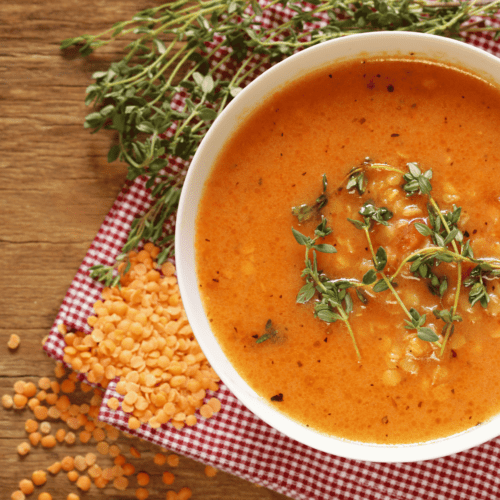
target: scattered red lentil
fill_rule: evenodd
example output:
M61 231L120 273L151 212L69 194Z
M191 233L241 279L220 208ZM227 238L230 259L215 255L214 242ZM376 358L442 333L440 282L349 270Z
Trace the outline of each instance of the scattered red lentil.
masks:
M94 464L88 469L88 473L91 478L96 479L102 476L102 470L100 466L96 464Z
M162 477L162 482L167 485L170 485L174 483L175 477L171 472L167 471L164 471Z
M57 378L63 378L66 373L66 371L63 364L61 362L57 362L55 367L54 369L54 373ZM64 334L66 333L64 330Z
M65 436L64 441L68 444L74 444L76 441L76 435L72 432L67 432Z
M49 434L50 435L43 436L41 439L41 443L44 448L51 448L55 447L57 443L56 439L53 435Z
M96 448L97 450L100 454L104 455L108 454L109 448L109 444L105 441L100 441L99 443L98 441Z
M87 468L88 467L85 459L86 458L81 455L78 455L74 457L74 464L76 469L81 472L85 471Z
M105 431L101 428L95 428L93 432L93 436L94 438L97 442L102 441L105 439L106 435L105 436Z
M204 470L206 476L209 477L214 477L217 473L218 472L217 469L209 465L207 465Z
M46 377L41 377L38 381L38 387L43 390L49 390L51 387L51 383L50 378Z
M122 491L126 490L129 484L129 480L124 476L120 476L116 478L115 478L113 482L114 487L119 490Z
M32 473L32 481L34 485L39 486L40 486L46 483L47 479L46 472L42 470L38 470Z
M27 433L30 433L35 432L38 430L39 424L36 420L32 419L27 419L25 422L25 429Z
M20 443L17 448L17 451L20 456L24 456L28 454L30 452L31 448L30 444L26 442L22 442L24 443Z
M6 394L2 396L2 406L7 409L8 409L12 408L14 404L12 396Z
M50 406L48 409L48 417L49 417L56 420L61 418L61 411L55 406Z
M47 396L47 392L44 390L40 390L42 391L38 391L37 395L36 393L36 398L41 402L45 401Z
M79 433L79 438L80 442L84 444L89 442L92 437L92 433L90 431L84 430Z
M12 350L14 350L18 348L20 344L20 337L16 334L11 334L11 335L8 342L7 343L8 348Z
M47 393L46 396L45 400L47 404L51 406L51 407L56 404L58 398L58 394L54 393Z
M50 472L50 473L54 475L58 473L59 473L62 468L62 463L58 461L55 462L46 469Z
M45 421L44 421L40 423L39 428L40 432L45 435L50 433L51 429L51 425L49 422Z
M143 487L139 488L135 491L136 498L139 500L146 500L149 496L149 491L145 488L141 488Z
M79 476L78 472L74 470L70 470L67 474L68 479L72 482L76 482L80 476Z
M17 394L22 394L24 393L24 389L27 383L22 380L19 380L15 382L13 386L14 392Z
M77 478L76 485L79 489L83 491L87 491L90 489L91 485L91 481L89 477L85 475L83 475Z
M33 397L37 393L37 389L36 385L32 382L30 381L25 384L23 392L24 395L29 398Z
M65 429L61 428L56 431L55 436L56 440L61 443L62 442L63 442L66 435L66 433Z
M22 394L15 394L13 397L13 401L14 409L23 409L26 405L28 401L28 398Z
M104 478L105 477L100 476L96 478L95 477L94 483L96 487L101 489L106 487L109 481Z
M93 453L87 453L85 456L85 461L87 465L89 467L95 464L97 460L97 456Z
M133 475L135 473L135 469L134 465L129 463L125 463L122 467L124 475L127 476Z
M42 437L41 433L37 432L33 432L28 435L30 443L34 446L36 446L39 444Z
M38 496L38 500L52 500L52 495L50 493L46 492L41 492Z
M124 455L118 454L114 459L114 464L117 465L123 466L126 462L126 458Z
M170 454L169 456L168 454L167 461L168 465L172 467L177 467L179 464L179 457L175 454Z
M32 481L28 479L22 479L19 484L19 488L23 494L28 495L29 495L33 492L35 487L33 481Z
M73 470L75 466L74 462L74 458L70 456L67 456L62 459L61 464L62 470L67 472Z
M140 486L144 486L148 485L150 481L150 477L147 473L143 472L139 472L137 475L137 482L139 485Z
M33 412L35 408L40 405L40 401L35 397L28 399L28 406Z
M153 459L155 464L159 465L163 465L165 464L167 459L165 455L160 453L156 453L158 454L155 454L154 459Z
M190 499L192 495L192 491L191 489L187 487L182 487L177 494L177 500L188 500Z
M44 406L40 405L35 407L34 412L35 417L39 420L44 420L47 418L48 414L48 408Z

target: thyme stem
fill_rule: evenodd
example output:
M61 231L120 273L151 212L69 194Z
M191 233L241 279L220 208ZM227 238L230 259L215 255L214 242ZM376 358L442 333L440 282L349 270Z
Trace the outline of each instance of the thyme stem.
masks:
M383 271L379 271L383 279L387 286L394 296L396 300L410 320L413 318L407 308L399 296L399 295L393 286L390 279L386 275ZM368 243L374 264L376 265L376 257L375 253L369 233L369 228L364 228L364 230Z

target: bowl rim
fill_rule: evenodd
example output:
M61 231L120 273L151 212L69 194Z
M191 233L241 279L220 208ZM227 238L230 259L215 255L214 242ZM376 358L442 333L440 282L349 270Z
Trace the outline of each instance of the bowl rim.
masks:
M417 59L427 58L463 68L470 71L500 87L500 59L475 46L449 38L413 32L400 32L395 31L357 34L324 42L297 53L278 63L260 75L235 96L212 125L195 153L186 176L178 208L175 235L175 249L177 272L180 291L188 319L198 342L212 367L234 396L248 409L267 424L292 439L320 451L345 458L382 463L413 462L443 457L472 448L500 435L500 414L480 425L450 436L420 443L389 445L352 441L321 433L293 420L274 408L253 390L237 372L225 356L214 335L205 316L203 305L197 285L194 240L198 202L213 162L217 157L218 147L231 137L233 129L254 109L251 103L265 99L280 87L297 78L329 64L366 57L401 57L402 47L406 54L409 48Z

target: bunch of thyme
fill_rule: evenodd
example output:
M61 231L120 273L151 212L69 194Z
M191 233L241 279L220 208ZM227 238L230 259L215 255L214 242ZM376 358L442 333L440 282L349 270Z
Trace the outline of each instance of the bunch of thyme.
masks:
M358 33L377 31L412 31L461 38L469 33L490 31L498 37L497 29L487 24L488 19L496 14L500 6L500 0L488 1L453 2L373 0L351 2L339 0L312 0L306 5L301 1L273 0L260 4L255 0L248 2L241 0L178 0L138 12L132 19L118 22L99 35L86 34L63 40L61 48L77 47L84 57L101 47L123 39L134 38L126 47L123 59L110 65L109 70L93 73L94 83L88 86L85 102L94 109L86 118L85 127L95 133L101 130L113 130L119 138L109 151L108 162L119 160L127 164L130 181L142 175L147 179L146 186L152 189L152 202L155 208L136 218L120 258L147 239L159 245L164 244L164 222L176 209L183 178L182 171L174 182L166 173L171 158L190 159L210 126L232 98L267 65L277 62L304 48L332 39ZM287 7L287 15L279 14L283 21L266 29L261 21L265 11ZM93 270L93 276L108 285L116 282L116 276L108 266L99 266ZM176 108L175 100L181 92L187 95L180 110ZM161 259L168 258L172 249L171 240L167 240L169 250L162 252ZM220 72L222 66L229 68L227 77ZM221 50L226 52L222 59L218 54Z

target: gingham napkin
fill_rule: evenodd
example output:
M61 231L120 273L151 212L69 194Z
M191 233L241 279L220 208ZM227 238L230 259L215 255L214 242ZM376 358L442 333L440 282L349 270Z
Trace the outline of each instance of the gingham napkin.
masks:
M334 500L446 499L489 500L500 498L500 437L466 452L435 460L405 464L379 464L346 459L314 450L287 437L270 427L245 408L222 383L217 395L222 404L222 410L209 420L201 419L194 428L186 427L180 431L165 425L156 430L144 425L132 433L136 436L299 500ZM44 348L49 355L58 360L63 358L64 341L56 328L60 322L73 329L90 332L86 319L93 313L92 304L99 299L102 287L88 277L88 268L96 264L112 265L126 239L133 219L147 210L151 203L144 179L140 178L124 186L91 245L64 299ZM110 397L122 398L114 391L116 383L112 382L107 388L99 416L101 420L128 432L126 415L120 411L110 410L106 404ZM293 12L279 5L266 9L259 21L265 27L272 27L276 22L291 18ZM500 57L500 45L485 34L469 36L467 42ZM174 159L169 168L180 175L185 173L187 164ZM219 70L224 77L235 69L225 64ZM172 106L181 109L184 97L179 95ZM223 58L225 49L221 49L214 57L214 63Z

